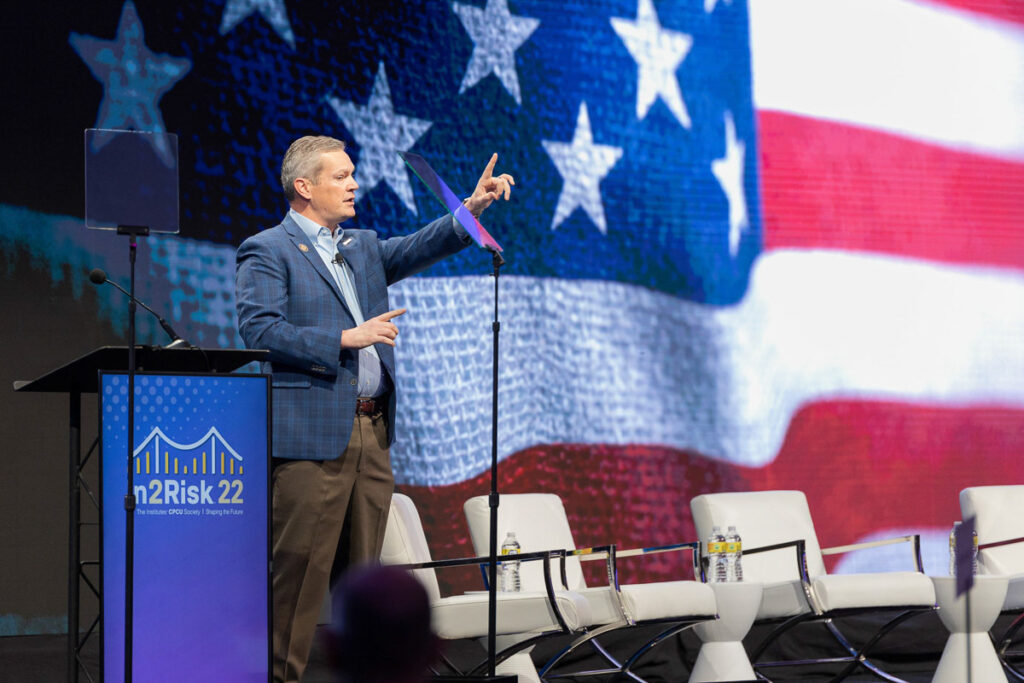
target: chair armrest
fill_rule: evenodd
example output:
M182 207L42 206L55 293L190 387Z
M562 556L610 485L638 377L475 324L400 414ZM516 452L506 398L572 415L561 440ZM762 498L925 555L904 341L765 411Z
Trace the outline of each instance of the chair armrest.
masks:
M823 614L823 610L812 589L807 567L806 556L806 543L804 538L770 545L742 550L743 555L751 555L793 548L794 552L798 577L808 604L814 613L819 615ZM702 560L702 571L704 563L705 556Z
M568 584L565 561L569 557L576 557L581 561L588 561L605 560L607 584L617 592L620 591L617 572L617 561L618 555L615 544L568 550L566 551L561 563L561 580L564 587Z
M1014 538L1000 541L988 542L990 543L979 544L978 549L979 551L1024 542L1024 537Z
M476 556L443 560L435 560L428 562L390 565L404 570L427 569L433 569L460 566L481 565L486 566L490 561L489 556ZM566 552L562 550L545 550L514 555L516 560L525 561L533 561L543 559L558 559ZM499 555L498 564L502 562Z
M821 549L822 556L841 554L854 550L867 549L900 543L909 542L913 543L913 549L916 571L924 573L920 547L920 534L913 534L874 541L851 544Z
M566 554L565 550L558 549L521 553L514 555L515 561L526 562L543 560L543 569L546 595L549 603L562 631L566 633L571 632L558 606L551 574L551 560L560 559L563 563ZM396 565L392 566L409 571L420 569L438 569L452 567L477 565L481 567L484 577L485 588L489 589L486 570L490 563L490 556L477 556L471 557L416 563ZM565 585L563 568L563 589ZM498 564L503 561L499 559Z
M617 565L618 555L615 544L610 545L596 546L566 551L566 555L562 562L562 577L563 585L567 585L567 579L565 567L565 562L568 557L577 557L581 561L604 560L609 591L611 589L624 624L635 625L636 621L627 608L623 599L618 578Z
M623 550L618 550L616 554L618 558L622 558L636 556L654 554L684 550L688 550L697 555L699 546L699 542L688 542L674 544L639 548Z
M635 625L635 620L626 607L621 595L621 590L617 573L617 564L619 559L633 557L685 550L691 551L696 559L699 546L697 542L682 543L621 550L617 550L615 545L591 547L567 551L566 556L577 556L581 562L590 561L605 560L609 587L614 591L621 614L624 620L631 625ZM563 584L566 583L563 560ZM694 561L695 569L698 564Z
M790 547L794 548L798 577L804 584L809 586L809 578L806 563L805 541L801 539L774 544L741 550L743 555L750 555L786 549ZM700 555L699 559L700 569L700 581L707 583L706 571L709 560L705 544L699 543Z
M617 551L616 556L619 559L638 556L644 556L669 552L686 551L690 551L692 566L695 578L700 579L700 556L699 554L700 542L685 542L680 543L629 549Z
M696 542L684 543L628 549L614 551L617 559L685 550L689 550L696 555L700 544ZM569 555L579 555L581 561L592 561L604 559L606 551L596 548L572 550Z
M751 555L793 548L795 553L795 558L797 566L798 578L808 587L810 583L806 561L806 544L804 539L798 539L796 540L783 542L766 546L762 546L748 549L743 549L743 555Z

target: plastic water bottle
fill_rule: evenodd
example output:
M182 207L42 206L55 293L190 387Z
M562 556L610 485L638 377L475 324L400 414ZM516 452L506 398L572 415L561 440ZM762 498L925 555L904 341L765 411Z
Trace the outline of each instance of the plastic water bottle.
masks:
M520 561L516 560L515 561L503 560L501 564L501 580L500 587L502 591L509 592L519 592L521 589L520 574ZM515 533L510 531L507 535L501 546L501 554L503 557L511 555L519 555L521 547L516 538Z
M958 521L953 524L949 537L949 576L956 576L956 540L961 528L961 522ZM978 570L978 537L975 529L972 538L972 573L977 576Z
M958 529L962 522L959 521L954 522L949 535L949 575L956 577L956 540Z
M725 554L727 562L727 581L732 582L739 582L743 580L742 559L742 541L740 536L737 531L736 527L731 525L728 529L725 539Z
M972 572L976 577L978 574L978 563L979 541L976 529L973 530L972 547Z
M707 544L709 563L709 581L716 583L728 581L728 572L727 559L725 553L725 536L723 535L719 526L713 526L712 530L708 538Z

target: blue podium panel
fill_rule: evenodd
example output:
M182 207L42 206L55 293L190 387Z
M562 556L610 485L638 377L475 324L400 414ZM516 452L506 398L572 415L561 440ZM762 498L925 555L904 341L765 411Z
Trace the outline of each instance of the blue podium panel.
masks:
M197 375L136 373L135 379L135 411L132 456L133 488L137 501L134 524L133 680L141 683L205 681L224 683L266 683L269 678L269 405L269 381L266 375ZM128 376L123 373L101 373L99 383L102 468L102 553L104 681L111 683L123 682L125 603L125 535L128 452L127 435Z

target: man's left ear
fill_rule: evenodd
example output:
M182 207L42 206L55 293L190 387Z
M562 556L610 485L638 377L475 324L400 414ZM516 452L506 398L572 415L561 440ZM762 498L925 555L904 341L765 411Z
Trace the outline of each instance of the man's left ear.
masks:
M293 186L297 195L308 201L311 197L311 193L309 189L310 181L305 178L299 177L294 180Z

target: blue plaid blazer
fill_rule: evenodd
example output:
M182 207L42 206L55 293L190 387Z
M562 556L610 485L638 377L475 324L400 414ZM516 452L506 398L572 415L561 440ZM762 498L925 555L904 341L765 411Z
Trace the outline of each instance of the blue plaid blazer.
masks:
M273 455L280 458L325 460L336 458L345 450L351 435L357 396L358 352L340 348L341 332L356 325L340 291L317 252L294 220L286 216L282 223L246 239L238 249L236 265L236 300L240 335L248 348L270 350L269 360L261 368L272 375ZM354 273L358 296L365 320L390 310L387 286L417 273L466 246L471 240L464 232L456 232L451 216L444 216L410 235L381 240L372 230L345 230L345 235L353 239L340 250ZM387 374L395 386L394 347L378 343L376 348ZM391 391L388 406L388 445L394 440L395 391Z

